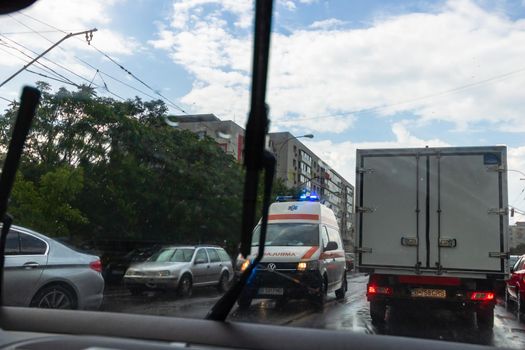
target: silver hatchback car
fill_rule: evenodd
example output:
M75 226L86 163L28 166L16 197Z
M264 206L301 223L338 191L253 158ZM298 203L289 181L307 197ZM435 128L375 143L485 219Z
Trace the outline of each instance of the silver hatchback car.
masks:
M26 306L46 308L73 309L98 309L103 301L104 281L101 274L101 260L96 256L78 252L50 238L31 230L22 227L12 226L7 236L5 252L4 285L4 304L12 306Z
M216 285L220 291L226 291L234 275L233 271L232 260L225 250L216 246L199 246L167 246L162 248L144 262L131 265L125 273L124 280L127 287L133 295L137 295L147 290L159 289L166 290L175 290L182 296L187 297L192 295L192 287Z

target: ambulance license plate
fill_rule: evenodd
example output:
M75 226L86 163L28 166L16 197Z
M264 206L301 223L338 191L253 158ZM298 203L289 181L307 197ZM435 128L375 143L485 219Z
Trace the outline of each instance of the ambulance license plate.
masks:
M258 290L258 294L261 295L283 295L284 293L284 289L282 288L259 288Z
M429 298L446 298L446 291L442 289L432 289L416 288L411 290L411 295L412 297Z

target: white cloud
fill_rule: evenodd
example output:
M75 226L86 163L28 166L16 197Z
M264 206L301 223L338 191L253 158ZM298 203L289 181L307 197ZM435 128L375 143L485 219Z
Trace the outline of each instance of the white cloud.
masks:
M326 30L334 28L342 25L346 23L345 21L342 21L338 19L333 18L325 20L313 22L310 26L310 28L315 29L319 29Z
M516 73L483 83L479 82L523 67L522 59L525 55L525 21L508 19L499 13L491 13L467 0L449 2L435 13L414 13L379 18L365 29L334 29L340 22L334 18L312 23L308 29L293 30L290 34L273 33L268 98L276 125L283 119L302 119L327 115L337 115L377 106L388 106L375 112L388 116L409 110L423 121L442 120L454 123L459 130L464 130L474 123L481 121L504 125L521 123L521 106L525 93L521 87L525 81L525 73ZM226 13L250 23L252 14L251 4L241 6L230 1L222 4L215 0L186 0L175 4L170 28L160 28L158 39L151 42L155 47L169 50L173 60L195 75L197 81L189 95L203 97L194 103L198 112L216 112L224 116L234 113L246 115L247 111L231 110L231 106L246 105L240 101L226 101L220 110L212 110L208 100L218 100L224 90L224 96L241 96L226 91L237 82L238 88L249 89L252 40L249 32L232 30L222 15ZM340 132L352 126L350 118L347 123L336 129ZM233 79L223 86L223 72ZM450 91L451 88L475 84L469 88ZM219 94L207 97L203 91ZM308 129L315 124L310 122L304 126ZM202 11L204 5L212 7Z
M402 121L392 124L392 132L395 138L393 141L367 142L357 142L347 141L336 143L330 140L315 141L313 140L306 140L302 141L315 153L322 159L337 171L347 180L353 184L355 183L355 155L356 149L393 148L406 148L423 147L427 146L432 147L446 147L451 145L438 138L429 139L425 140L412 135Z
M193 25L201 19L199 15L202 14L202 7L208 5L220 6L221 10L234 14L238 18L235 25L241 28L245 28L251 26L253 5L251 1L225 0L181 0L173 4L173 14L171 24L174 28L182 29L187 28Z
M136 39L114 29L112 20L115 10L123 1L119 0L55 0L51 1L38 1L32 6L19 13L1 17L0 25L1 33L17 33L24 32L28 34L6 34L1 39L3 44L9 44L11 48L0 45L0 75L6 77L14 72L30 59L15 49L23 51L32 58L63 38L65 33L75 33L91 29L98 28L93 34L91 44L112 56L117 61L123 56L135 54L142 50L142 46ZM99 68L105 59L86 43L85 35L79 35L63 41L57 48L52 50L29 69L41 72L38 64L43 63L71 79L76 83L89 83L95 74L95 70L80 62L75 56L85 59L91 54L95 54L99 62L89 59L90 63ZM19 85L47 79L23 71L19 76L2 88L1 97L17 95ZM73 74L49 62L54 62L74 72ZM54 31L52 27L65 31ZM31 30L38 31L40 35L31 32ZM54 74L45 71L46 75ZM121 70L113 66L112 69Z
M296 8L296 6L294 2L289 0L283 0L279 1L281 5L288 9L290 11L294 11Z

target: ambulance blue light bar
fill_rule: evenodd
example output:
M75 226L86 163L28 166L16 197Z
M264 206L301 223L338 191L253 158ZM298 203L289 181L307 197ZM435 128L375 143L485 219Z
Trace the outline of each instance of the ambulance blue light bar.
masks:
M276 199L277 202L300 201L320 201L320 198L316 193L312 192L303 192L296 196L278 196Z

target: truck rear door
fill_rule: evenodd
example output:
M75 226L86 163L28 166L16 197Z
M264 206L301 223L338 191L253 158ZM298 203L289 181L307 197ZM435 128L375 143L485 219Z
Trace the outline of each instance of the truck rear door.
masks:
M446 272L485 273L505 273L502 257L507 248L505 236L507 199L506 194L506 147L470 147L463 148L406 149L400 150L357 150L356 200L358 263L361 268L388 268L402 270L410 269L432 271L438 274Z
M430 225L429 240L430 252L427 263L432 268L437 267L447 270L503 272L503 261L497 256L492 256L505 251L503 220L507 220L506 213L506 201L504 202L506 191L502 172L497 170L506 168L501 152L452 151L430 156Z
M416 154L394 155L360 155L358 150L357 197L357 209L358 222L357 231L361 252L358 258L359 266L375 266L379 265L393 267L414 268L422 256L426 255L425 245L418 244L420 234L424 227L422 208L424 208L424 198L420 188L424 183L420 169L420 160Z

